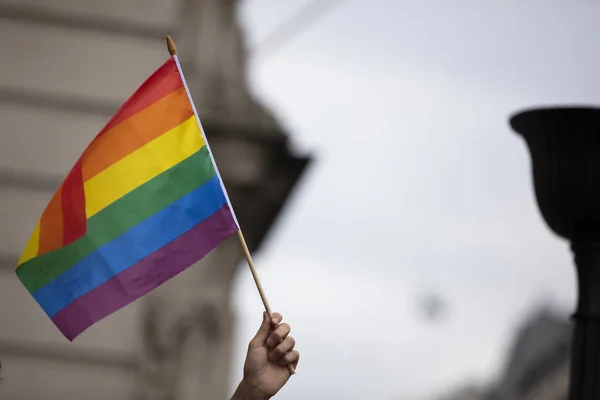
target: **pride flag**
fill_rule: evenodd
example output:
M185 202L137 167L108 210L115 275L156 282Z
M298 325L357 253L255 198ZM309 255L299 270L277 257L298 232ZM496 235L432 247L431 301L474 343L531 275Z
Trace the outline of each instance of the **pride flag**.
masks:
M85 150L48 204L18 262L16 272L20 280L66 338L72 340L91 325L137 299L195 263L240 228L215 163L176 56L157 69L123 105Z

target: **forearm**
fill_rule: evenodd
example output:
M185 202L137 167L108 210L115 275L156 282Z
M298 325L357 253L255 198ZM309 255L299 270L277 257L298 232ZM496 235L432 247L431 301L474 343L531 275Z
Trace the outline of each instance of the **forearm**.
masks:
M262 393L261 393L246 382L243 379L238 386L235 392L231 398L231 400L268 400L271 398Z

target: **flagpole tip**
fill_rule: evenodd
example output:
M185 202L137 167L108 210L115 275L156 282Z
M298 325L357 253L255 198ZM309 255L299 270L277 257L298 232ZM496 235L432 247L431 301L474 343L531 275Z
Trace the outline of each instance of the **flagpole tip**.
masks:
M166 36L167 48L171 56L175 56L177 52L176 46L175 45L170 35L168 35Z

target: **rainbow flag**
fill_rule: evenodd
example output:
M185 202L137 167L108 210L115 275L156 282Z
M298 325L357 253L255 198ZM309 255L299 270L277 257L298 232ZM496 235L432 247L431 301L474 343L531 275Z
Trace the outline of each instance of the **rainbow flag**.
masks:
M85 150L48 204L18 262L16 272L20 280L65 337L71 341L88 327L147 293L201 259L239 228L237 221L205 136L177 58L173 56L152 74L123 105Z

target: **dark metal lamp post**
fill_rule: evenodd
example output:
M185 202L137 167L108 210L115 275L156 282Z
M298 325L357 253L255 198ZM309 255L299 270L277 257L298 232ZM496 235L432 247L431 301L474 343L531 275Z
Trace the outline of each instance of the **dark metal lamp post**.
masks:
M578 286L578 302L573 318L575 324L571 352L570 400L600 400L600 108L546 108L526 111L513 116L510 121L512 128L524 137L530 151L536 198L543 217L553 232L570 241L575 260Z

